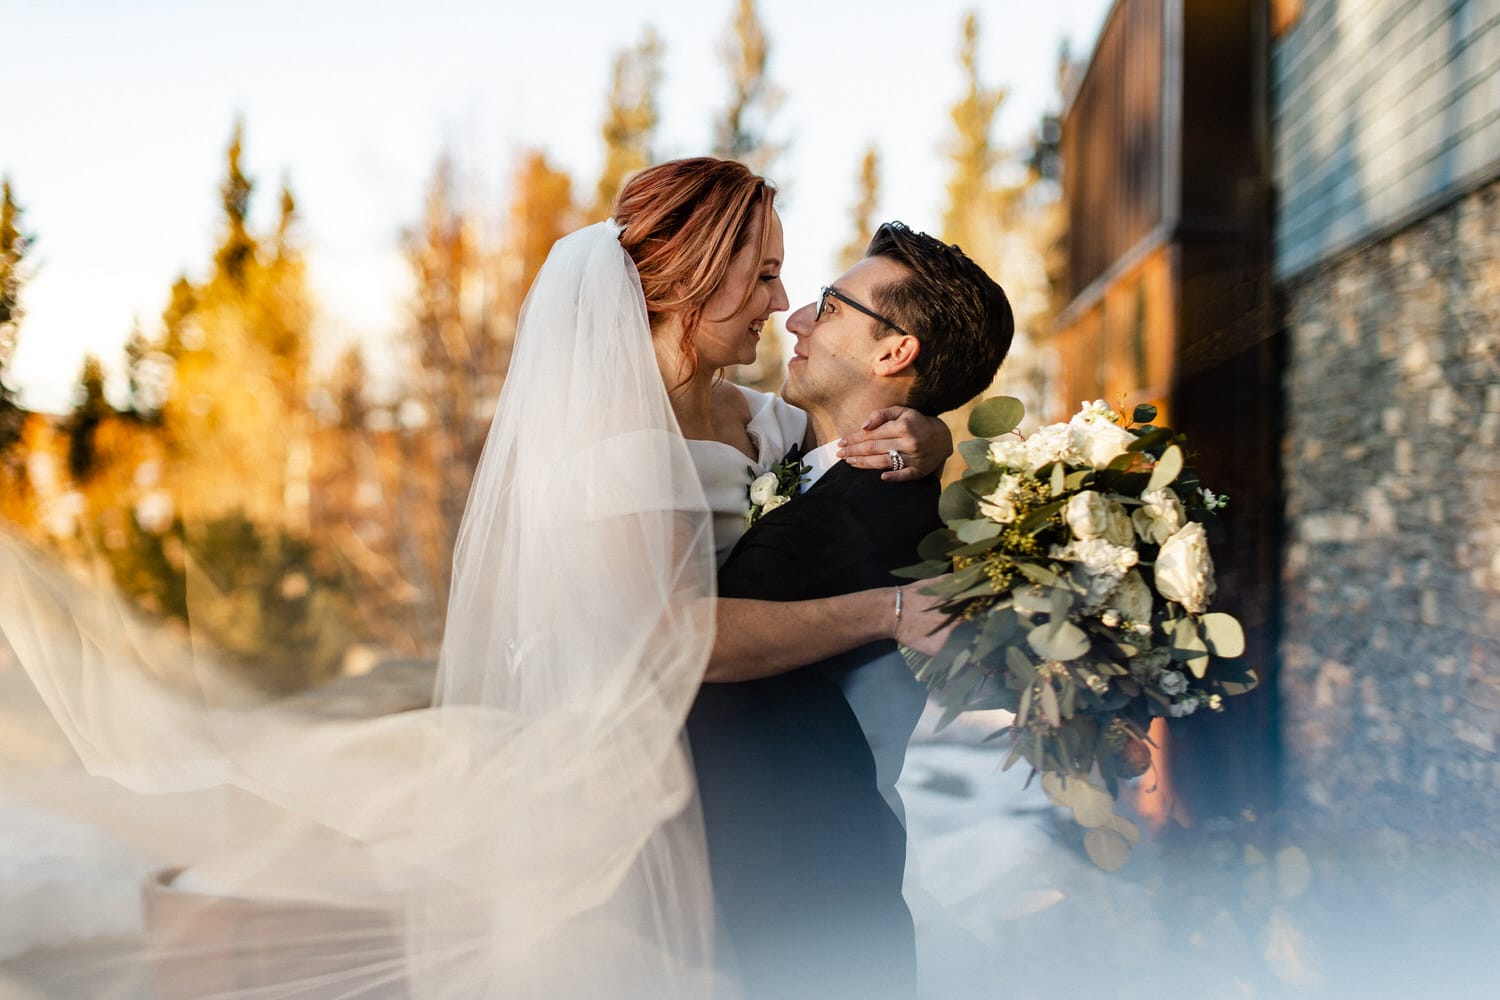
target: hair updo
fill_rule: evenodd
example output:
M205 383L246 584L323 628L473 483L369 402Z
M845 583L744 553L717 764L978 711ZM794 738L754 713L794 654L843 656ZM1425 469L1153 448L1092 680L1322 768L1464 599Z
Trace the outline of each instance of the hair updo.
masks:
M775 194L774 185L739 162L709 157L672 160L637 173L623 186L614 204L613 218L623 229L619 240L637 267L653 332L661 318L675 315L681 317L682 334L678 345L685 359L686 382L696 374L698 361L693 338L707 303L726 281L734 256L747 246L758 219L763 252L770 233L769 222ZM753 284L746 289L746 302L753 291Z

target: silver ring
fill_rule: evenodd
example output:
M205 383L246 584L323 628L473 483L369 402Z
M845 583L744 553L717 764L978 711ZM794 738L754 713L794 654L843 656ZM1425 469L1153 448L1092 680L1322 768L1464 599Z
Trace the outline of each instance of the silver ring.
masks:
M899 451L891 450L888 453L891 463L891 467L892 471L900 471L906 467L906 461Z

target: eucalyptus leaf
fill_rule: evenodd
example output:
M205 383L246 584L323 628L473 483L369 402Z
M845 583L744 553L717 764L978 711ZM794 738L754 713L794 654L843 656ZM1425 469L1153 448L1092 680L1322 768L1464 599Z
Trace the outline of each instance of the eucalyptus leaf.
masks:
M1033 696L1034 685L1028 685L1022 692L1019 699L1014 725L1023 729L1029 722Z
M1011 432L1019 425L1025 414L1025 407L1018 398L1004 396L997 396L985 400L978 404L971 413L968 422L969 432L979 438L995 438Z
M1126 447L1128 452L1149 452L1174 440L1177 436L1175 432L1169 428L1161 427L1142 428L1142 433Z
M1108 828L1097 828L1086 831L1084 838L1084 848L1091 861L1102 870L1109 872L1118 871L1128 860L1132 849L1130 843L1120 833Z
M966 488L957 482L947 487L940 496L938 508L939 517L946 523L970 519L977 513L978 505L977 498Z
M961 546L953 550L952 555L956 557L973 557L987 554L1000 545L1002 540L998 533L994 536L980 540L973 543Z
M949 561L927 561L892 571L892 575L905 579L922 580L940 576L950 571L952 567Z
M1036 584L1051 586L1056 585L1059 580L1058 574L1046 567L1035 563L1025 562L1016 562L1016 570Z
M999 535L1003 529L1001 525L987 519L981 518L977 519L957 521L953 523L954 531L959 541L968 544L993 538Z
M1090 644L1087 634L1065 619L1059 619L1034 627L1027 635L1027 640L1032 649L1045 659L1064 661L1075 659L1088 652Z
M1002 471L995 469L991 469L983 471L970 473L960 478L959 482L976 496L983 497L995 491L1004 475Z
M1208 647L1200 634L1196 623L1190 618L1183 618L1178 621L1172 631L1172 646L1170 652L1172 659L1186 663L1196 678L1204 677L1209 661Z
M1071 790L1070 802L1075 820L1079 825L1089 828L1105 826L1114 816L1113 799L1106 789L1090 782L1079 776L1072 776L1067 783Z
M1066 469L1063 463L1058 462L1053 465L1050 480L1050 494L1055 497L1060 495L1064 492L1066 484Z
M982 472L993 468L993 463L989 454L989 442L982 438L971 438L959 443L957 450L971 472Z
M1168 447L1158 459L1143 494L1150 493L1171 485L1183 468L1183 460L1181 449L1174 443Z
M1132 415L1132 422L1142 424L1148 423L1156 418L1158 411L1154 405L1142 403L1135 406Z
M1079 490L1085 485L1093 474L1093 471L1088 469L1081 469L1068 474L1065 479L1065 489L1071 493Z
M975 648L975 658L981 662L996 651L1018 641L1021 636L1021 625L1013 610L1008 607L991 611L984 621Z
M1060 510L1067 501L1063 498L1051 501L1034 508L1017 524L1018 530L1029 532L1047 523L1054 513Z
M1055 728L1061 727L1061 716L1057 693L1052 683L1044 680L1040 686L1040 697L1043 713L1051 725Z
M922 539L918 546L917 553L921 559L928 561L945 561L957 540L953 532L947 528L941 528L931 532Z
M1006 650L1006 663L1009 670L1025 684L1029 685L1036 679L1036 671L1035 666L1026 654L1018 646L1008 646Z
M1199 620L1203 637L1211 647L1215 655L1226 658L1234 658L1242 655L1245 648L1245 637L1240 623L1231 615L1221 612L1213 612L1203 615Z
M1240 680L1218 681L1218 685L1225 695L1234 696L1249 692L1257 687L1259 679L1255 671L1251 670L1248 673L1248 679Z

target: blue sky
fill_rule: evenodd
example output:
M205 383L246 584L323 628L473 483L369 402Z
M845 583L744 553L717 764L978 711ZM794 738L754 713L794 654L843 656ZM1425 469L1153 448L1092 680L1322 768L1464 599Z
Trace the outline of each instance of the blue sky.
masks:
M317 335L325 358L352 339L371 345L379 369L402 319L408 280L398 250L398 232L418 217L427 179L441 150L453 150L470 191L499 210L515 156L537 146L574 175L576 190L591 192L600 161L599 126L612 56L652 25L665 42L660 147L665 156L706 152L728 85L719 54L733 0L530 0L432 0L427 3L141 0L135 2L0 0L5 56L0 62L0 173L10 176L37 241L12 379L32 408L64 409L85 351L99 353L113 369L134 315L152 332L176 274L200 275L214 245L223 154L236 113L247 120L246 166L258 181L257 215L274 213L274 190L285 175L297 194L319 313ZM771 47L771 75L786 95L772 132L792 145L774 168L787 235L786 285L795 304L831 277L837 248L846 240L855 173L864 144L876 142L884 162L881 216L936 230L942 209L947 110L961 90L956 55L963 12L973 6L981 16L981 73L1011 90L995 133L1002 142L1020 143L1053 101L1057 45L1067 37L1076 56L1087 55L1112 0L871 3L852 0L759 0Z

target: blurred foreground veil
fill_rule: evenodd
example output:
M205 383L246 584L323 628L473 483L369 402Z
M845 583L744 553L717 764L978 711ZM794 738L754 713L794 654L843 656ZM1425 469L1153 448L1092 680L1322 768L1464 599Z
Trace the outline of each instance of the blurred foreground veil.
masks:
M524 305L512 363L461 525L433 708L356 721L309 721L235 689L189 637L135 620L107 587L79 580L16 540L0 533L0 629L18 654L29 689L0 691L0 790L87 819L170 866L190 866L196 884L267 908L251 939L201 934L207 919L149 939L143 959L174 995L272 998L699 997L721 992L710 975L712 911L702 830L681 728L713 643L714 556L707 505L658 373L640 283L613 223L597 223L557 242ZM248 948L256 952L253 976L234 969ZM189 590L201 595L210 585L189 567Z

